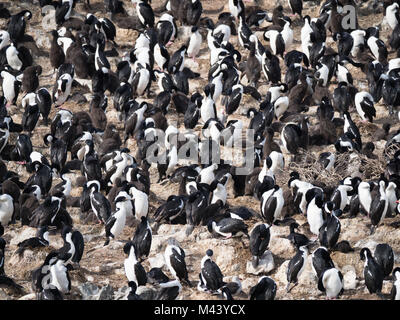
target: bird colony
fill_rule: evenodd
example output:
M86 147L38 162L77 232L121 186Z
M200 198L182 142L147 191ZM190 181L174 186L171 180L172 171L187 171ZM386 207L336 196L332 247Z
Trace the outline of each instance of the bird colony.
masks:
M333 0L320 1L182 0L57 0L19 0L0 4L0 299L44 300L77 299L142 300L244 299L259 300L288 299L400 299L400 123L400 0L375 1Z

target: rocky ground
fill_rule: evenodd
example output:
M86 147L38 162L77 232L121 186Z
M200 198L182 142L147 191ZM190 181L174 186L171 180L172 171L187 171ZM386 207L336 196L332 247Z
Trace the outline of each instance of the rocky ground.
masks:
M325 299L325 295L317 290L317 281L312 272L309 258L304 272L299 280L299 284L290 293L286 293L286 268L295 251L286 237L289 233L289 226L272 226L267 264L262 274L248 273L247 263L251 258L248 239L229 239L213 238L205 227L197 227L189 237L185 237L185 225L162 225L157 229L153 228L153 239L150 256L143 264L147 272L152 267L163 267L166 274L172 277L165 265L163 254L168 237L174 236L185 250L190 280L194 285L193 289L185 286L177 299L223 299L197 291L196 287L200 270L200 261L208 248L214 251L213 259L218 264L227 280L237 275L241 279L244 293L237 299L248 299L248 292L261 275L266 274L276 281L278 288L276 299L295 299L308 300ZM104 227L91 222L81 223L79 208L68 208L76 228L84 235L85 251L79 268L70 272L72 283L72 292L66 299L122 299L127 293L127 281L124 271L123 262L125 258L122 242L114 241L104 248ZM395 266L400 265L400 231L390 224L400 221L398 217L385 219L385 223L379 227L373 235L369 236L369 219L359 215L356 219L341 218L342 230L339 240L348 240L356 251L346 254L334 251L331 255L336 266L344 274L345 290L341 299L378 299L376 295L369 295L364 283L363 264L358 253L362 247L374 248L376 244L385 242L392 246L395 252ZM41 264L49 251L63 246L60 234L50 235L50 248L38 251L27 250L21 258L14 253L20 241L35 235L37 230L17 223L6 228L4 238L7 242L5 261L5 273L24 287L27 295L22 298L0 289L0 299L33 299L30 272ZM12 1L9 8L13 14L24 8L32 9L33 17L28 24L27 32L36 39L38 47L44 51L49 51L49 31L55 26L51 24L44 24L37 5L28 2ZM377 156L382 153L385 141L373 141L373 131L385 122L393 123L393 130L398 128L397 119L389 119L387 109L381 104L377 104L377 118L374 124L363 124L354 112L353 119L360 128L363 140L375 142ZM155 211L170 195L178 193L178 185L170 182L157 183L158 177L156 168L152 167L150 171L151 175L150 205L149 216L151 220ZM200 78L190 81L190 92L201 91L207 83L209 60L208 45L204 42L196 64L186 59L187 66L201 74ZM117 29L117 40L120 57L110 59L113 70L123 53L132 48L138 33L134 31ZM90 94L88 90L75 88L72 97L63 107L74 111L89 110ZM39 84L52 90L55 79L47 56L34 57L34 61L44 68ZM47 156L49 151L44 145L42 138L50 130L39 122L32 139L34 148ZM251 197L229 197L228 204L233 207L246 206L258 214L260 202ZM102 0L91 0L92 10L85 10L82 3L77 4L76 11L84 15L90 11L98 17L106 16ZM231 118L240 118L246 126L250 122L245 116L246 109L258 104L249 95L242 100L242 108ZM359 22L362 27L381 24L382 13L370 13L366 15L359 14ZM228 11L227 0L202 0L204 9L214 9L224 6L224 11ZM357 88L366 88L367 82L357 69L350 67ZM118 121L110 99L107 112L108 122L116 124L121 131L124 125ZM318 16L319 6L312 2L305 2L304 15ZM293 215L294 219L301 225L301 232L311 237L306 218L300 215ZM23 166L10 162L7 167L19 173L23 182L29 177ZM286 190L288 173L291 169L287 166L278 177L279 184ZM22 115L20 97L12 112L14 121L18 123ZM173 111L168 117L169 123L178 123L180 130L184 129L182 119ZM334 151L333 146L309 148L310 154L316 157L322 151ZM119 240L127 240L133 235L135 227L126 226ZM301 20L294 18L294 38L300 39ZM262 75L259 92L265 94L269 86ZM179 48L184 40L179 37L169 49L170 53ZM275 1L265 1L263 7L271 12L276 5ZM256 215L248 223L249 230L262 220ZM386 41L390 31L382 24L381 38ZM356 156L354 169L348 169L350 174L359 168L361 156ZM311 122L315 124L316 105L309 110ZM388 294L391 288L391 282L385 279L383 293ZM75 183L71 196L80 196L81 188ZM134 140L129 140L127 146L134 154L136 147ZM292 50L300 47L300 41L295 39ZM231 42L238 48L237 36L233 36ZM385 163L381 160L373 165L383 168ZM290 14L289 7L283 2L285 13ZM130 1L125 1L125 8L132 8ZM152 91L158 91L157 85L153 83ZM4 21L0 21L0 28L5 29ZM161 1L152 0L156 7ZM330 36L327 44L334 45ZM259 39L266 45L261 33ZM247 54L240 49L245 60ZM215 22L217 15L211 15ZM53 108L51 116L57 113Z

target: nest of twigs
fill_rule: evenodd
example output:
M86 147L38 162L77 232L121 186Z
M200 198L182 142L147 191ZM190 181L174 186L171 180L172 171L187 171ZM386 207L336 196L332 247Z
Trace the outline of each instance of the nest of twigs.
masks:
M336 154L335 166L329 170L325 169L322 164L318 160L318 154L314 154L310 151L306 150L302 150L296 157L296 161L293 161L286 165L285 169L277 175L277 183L280 185L287 185L287 183L290 178L290 174L293 170L298 172L302 180L307 181L316 185L325 185L327 186L338 185L340 181L349 176L359 176L362 180L366 179L371 180L379 178L386 168L386 157L382 154L373 159L369 158L363 154L357 152L349 153ZM392 156L400 147L398 146L394 146L387 150L387 154Z

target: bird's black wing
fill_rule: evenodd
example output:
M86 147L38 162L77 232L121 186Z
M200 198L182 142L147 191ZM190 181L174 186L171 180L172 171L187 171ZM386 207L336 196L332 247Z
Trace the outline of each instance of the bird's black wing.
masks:
M277 205L277 198L272 195L267 199L267 200L263 209L262 214L263 212L263 217L268 224L272 224L274 221L274 215ZM264 212L264 210L267 210L267 212Z
M301 268L304 262L304 260L302 256L301 257L301 252L298 252L290 261L288 265L287 279L288 283L297 278L297 275Z
M395 300L396 295L397 291L397 289L395 285L393 284L392 288L391 289L390 296L390 300Z
M179 51L172 55L171 59L170 59L168 71L171 73L175 73L176 69L177 71L176 66L179 65L179 66L181 65L183 61L183 57Z
M140 263L136 263L134 266L135 273L137 280L137 286L141 286L146 284L147 282L147 275L145 270L141 264Z
M202 270L202 274L206 282L207 287L211 289L212 290L218 290L223 284L223 276L221 271L217 264L213 261L207 260L204 265L204 266Z
M260 282L258 283L250 289L250 300L257 300L257 297L262 294L264 293L264 289L265 289L262 282Z
M75 246L75 253L72 259L73 262L78 262L80 261L84 251L84 239L81 233L77 230L72 233L71 239L73 242Z
M117 219L113 216L110 216L106 222L105 225L105 233L107 237L112 236L110 229L111 231L111 229L114 225Z
M373 102L366 98L364 98L361 102L360 104L361 108L364 112L365 114L369 116L374 117L376 116L376 110L374 107Z
M65 20L64 21L65 16L67 13L69 9L69 3L67 2L63 2L62 5L56 8L56 12L55 15L56 19L56 23L57 25L62 24Z
M322 291L320 292L325 292L326 290L323 284L323 278L325 271L324 271L319 278L318 283L318 290Z
M63 247L58 250L58 259L64 260L65 261L69 260L72 256L68 251L72 248L71 247L69 243L65 243Z
M178 286L174 286L172 287L162 288L156 296L155 300L172 300L176 298L178 296L179 292L179 288Z
M175 271L177 275L180 279L186 279L188 273L185 261L183 256L173 248L172 251L173 254L170 257L170 262L172 267Z

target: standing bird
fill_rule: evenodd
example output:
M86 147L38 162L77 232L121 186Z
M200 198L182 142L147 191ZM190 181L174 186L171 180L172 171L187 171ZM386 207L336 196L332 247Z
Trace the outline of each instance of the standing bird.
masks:
M58 44L58 39L59 35L56 29L51 31L52 41L51 39L50 54L49 52L51 66L53 67L54 73L65 61L65 54L62 46Z
M344 112L344 127L343 129L345 134L350 134L355 138L353 138L359 147L360 148L362 147L362 143L361 136L359 129L354 122L351 117L349 113L348 111Z
M370 209L369 214L371 221L371 233L372 235L378 226L384 219L386 215L388 206L388 201L387 196L385 190L385 181L380 179L379 184L379 190L375 197L372 200Z
M125 259L124 262L125 273L128 281L133 281L136 283L137 287L146 285L147 281L147 275L145 270L142 265L138 262L133 242L130 241L125 244L123 249L124 253L128 255L128 258Z
M191 29L191 34L187 50L187 55L195 61L195 59L200 50L202 42L202 35L201 35L197 26L193 26Z
M162 42L159 40L157 44L154 47L154 60L162 72L167 70L170 58L168 51Z
M39 77L42 73L42 67L39 65L35 66L30 66L25 69L22 75L22 84L21 88L23 92L28 93L34 92L39 86Z
M225 110L227 115L231 115L232 114L239 108L243 95L243 87L241 84L237 84L232 87L231 95L230 93L229 97L226 99L225 106Z
M50 159L52 164L52 168L56 168L58 172L61 172L66 162L67 156L67 146L64 140L62 139L58 139L54 136L50 134L46 134L44 138L44 142L47 147L50 143Z
M246 66L245 70L246 76L250 86L257 87L258 80L260 79L262 65L259 59L256 54L256 44L258 40L259 39L255 39L255 40L250 42L250 52L246 62Z
M288 1L293 14L293 15L297 14L299 15L301 20L303 19L302 15L303 5L303 0L290 0Z
M242 48L249 49L250 39L251 35L253 34L251 30L247 24L245 20L245 14L243 10L239 15L238 37L239 42Z
M277 219L281 218L281 214L284 203L283 192L279 186L275 185L273 188L263 193L261 200L261 209L260 207L261 214L267 224L272 225Z
M110 64L105 54L104 50L105 46L104 39L100 38L98 38L96 42L95 61L95 65L96 71L100 71L104 74L107 74L110 70Z
M308 205L307 208L307 220L310 227L310 230L314 235L319 236L320 232L320 228L322 227L324 222L322 208L323 202L321 194L317 194L311 201Z
M15 105L20 91L22 75L16 77L10 72L6 69L2 71L1 71L0 75L3 80L2 85L3 94L7 101L7 103L6 107L10 106L11 105Z
M0 154L6 146L7 145L10 134L9 130L9 126L8 122L5 121L0 124Z
M173 16L167 13L164 13L160 18L156 25L156 28L158 32L158 41L164 46L168 46L173 42L177 35L177 30L175 21Z
M387 23L392 28L390 29L394 30L398 24L400 24L399 9L399 5L397 2L393 2L392 4L386 7L385 15Z
M228 4L230 13L231 13L234 18L237 19L239 15L243 12L245 12L245 8L244 4L242 0L229 0Z
M283 58L285 50L285 43L284 39L282 35L279 31L275 30L269 30L264 33L264 39L269 42L272 53L276 56L280 55Z
M353 191L353 187L343 184L344 185L340 184L336 188L331 197L331 201L327 203L329 207L330 206L331 206L329 209L330 211L334 209L339 209L343 211L348 203L349 199L349 193Z
M374 258L377 263L381 268L383 270L383 274L385 278L389 276L392 272L392 271L394 264L394 255L393 250L391 246L385 243L381 244L378 244L375 249L374 254Z
M97 184L92 184L90 187L91 191L90 198L91 207L96 216L97 216L99 223L106 223L109 218L111 215L111 206L109 201L108 200L100 191Z
M312 257L312 269L315 275L319 280L324 271L331 268L335 268L335 266L330 256L330 254L328 250L324 247L319 247L313 252Z
M70 18L73 6L74 6L74 1L72 0L61 0L59 4L59 6L57 6L55 16L56 20L56 24L59 26L61 25Z
M217 113L215 101L213 100L214 90L214 86L209 84L204 87L205 98L201 100L200 115L201 119L205 124L209 119L213 118L217 118Z
M182 45L176 52L174 52L169 61L168 70L169 73L173 74L177 72L181 72L182 71L184 67L185 55L188 49L186 45Z
M288 283L286 289L287 293L288 292L292 289L298 284L298 279L299 277L302 273L305 267L306 262L308 254L308 250L305 246L301 246L298 250L296 254L289 262L287 270L287 279ZM289 290L291 282L295 285Z
M262 70L266 79L274 84L279 83L281 80L281 71L279 63L279 58L275 55L272 54L269 50L265 50L265 51L262 56L262 62L261 60Z
M345 82L340 82L339 84L338 82L338 87L334 89L333 94L333 105L336 110L336 111L340 112L341 117L343 117L344 112L348 111L352 101L351 95L349 91L349 87L347 83Z
M360 252L360 258L364 263L364 275L365 283L370 294L376 293L380 296L382 288L384 278L384 274L382 269L373 257L370 250L367 248L363 248Z
M342 273L337 269L335 268L331 268L326 270L325 270L319 279L318 284L318 289L321 291L326 293L326 297L328 300L337 298L338 296L342 294L344 290L343 288L344 284L343 277Z
M57 260L51 264L50 265L50 270L51 278L50 287L51 285L57 288L59 292L65 294L69 294L71 290L71 282L68 269L66 266L66 261L61 258L58 256Z
M370 93L366 92L358 92L355 96L355 101L356 109L359 115L364 122L368 121L372 123L373 119L376 115L376 111L374 105L374 99Z
M65 73L60 76L56 83L54 87L53 94L53 101L57 107L61 106L64 102L66 102L70 95L73 79L69 73Z
M127 213L127 208L128 204L130 205L131 198L129 196L122 196L118 195L114 201L116 207L116 211L112 213L105 223L105 232L107 239L103 246L109 245L110 238L114 239L120 235L123 230L125 226Z
M50 267L57 259L58 253L55 249L49 253L46 257L42 265L32 271L32 282L31 286L36 295L37 300L39 300L43 294L43 290L49 289L51 280Z
M136 4L136 11L140 21L145 28L153 28L154 26L154 13L152 7L148 4L148 0L132 0L132 2Z
M218 291L225 284L223 280L223 275L220 269L216 263L211 259L213 252L211 249L208 249L205 256L201 259L201 271L199 276L200 278L199 287L206 291L213 293Z
M149 206L148 196L146 193L139 190L135 187L131 187L129 191L130 195L131 195L133 200L132 202L134 215L137 220L141 220L141 216L147 217Z
M360 209L364 210L365 214L369 214L371 207L372 200L371 193L374 187L374 183L372 182L368 182L364 181L359 183L358 190L358 196L360 205Z
M165 250L164 255L165 260L169 270L173 276L177 279L186 283L191 287L191 284L188 277L188 273L185 261L185 252L180 246L178 242L173 238L168 238L168 244Z
M26 20L30 20L32 17L32 13L28 10L23 10L18 13L14 15L12 15L10 21L9 19L8 27L7 31L8 31L10 38L13 43L17 43L22 41L24 37L25 33L26 25Z
M341 228L341 224L338 216L340 216L342 212L339 208L338 210L328 210L328 216L319 230L319 237L320 245L330 249L334 248L338 240L340 234Z
M132 241L134 244L138 259L143 259L143 257L147 257L149 255L151 247L152 239L152 231L148 221L146 217L142 215L140 224L138 225L136 230L132 239Z
M39 108L40 113L44 122L44 125L47 126L48 124L48 117L50 113L52 102L51 95L49 91L45 88L40 88L37 92L35 97L35 101Z
M84 239L82 233L77 230L76 230L72 232L71 239L74 245L75 249L75 251L71 259L71 262L79 266L79 263L83 255L84 249Z
M40 111L38 105L35 103L31 104L26 104L24 112L22 118L21 123L23 130L23 131L28 132L29 137L30 137L32 136L32 132L35 128L38 121L40 115Z

